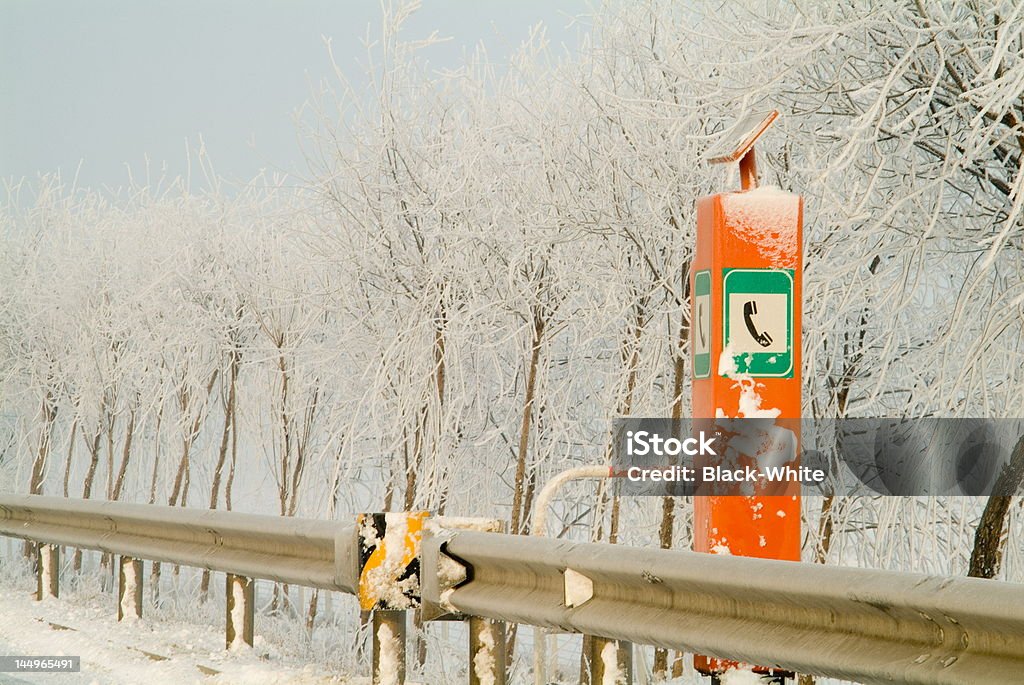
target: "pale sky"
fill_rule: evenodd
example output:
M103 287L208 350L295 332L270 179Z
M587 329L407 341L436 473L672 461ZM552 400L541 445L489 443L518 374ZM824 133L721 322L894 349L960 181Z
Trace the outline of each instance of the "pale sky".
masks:
M127 180L126 161L138 177L148 157L155 176L165 162L170 177L184 173L186 140L196 146L201 133L218 173L230 179L248 180L261 169L289 171L303 166L292 115L309 96L309 82L329 77L329 64L322 36L332 37L336 61L359 83L366 52L362 40L369 24L379 36L380 3L374 0L9 0L0 0L0 180L60 170L69 181L81 161L80 185L119 186ZM429 51L430 63L440 68L457 67L464 53L483 40L492 58L501 60L524 39L530 26L543 21L553 45L575 48L579 28L570 25L572 17L590 12L586 0L423 0L423 6L408 24L406 37L424 37L434 29L454 39Z

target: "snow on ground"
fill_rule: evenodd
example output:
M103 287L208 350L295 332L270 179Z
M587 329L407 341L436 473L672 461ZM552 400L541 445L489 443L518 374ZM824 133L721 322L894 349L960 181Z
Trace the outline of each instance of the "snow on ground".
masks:
M352 678L339 674L325 674L319 667L267 657L257 641L257 649L226 651L224 647L223 627L143 618L137 621L119 624L116 620L116 601L107 594L82 603L81 598L34 601L35 579L24 577L0 584L0 607L4 608L0 628L0 654L44 656L81 656L81 672L56 674L20 673L0 673L0 685L21 685L25 683L90 685L156 683L220 685L277 684L315 685L326 684L362 685L369 681L365 678Z
M96 572L62 583L62 598L34 601L35 578L22 568L0 563L0 655L81 656L82 671L74 674L0 673L0 685L105 685L138 684L268 685L283 684L308 685L368 685L370 678L347 676L338 669L369 675L352 655L357 634L318 627L319 640L309 643L301 637L301 621L282 619L276 622L258 614L254 649L225 650L222 595L209 604L157 611L146 601L146 615L135 621L117 623L117 596L100 590ZM465 682L465 626L441 621L428 631L428 662L421 682L431 685ZM553 662L549 681L565 685L576 682L581 636L558 634L550 636L549 655ZM532 683L530 667L533 631L522 631L510 683ZM690 657L686 659L684 676L670 681L671 685L707 685L708 681L694 674ZM638 646L634 656L638 671L649 671L654 648ZM744 674L733 674L727 682L744 683ZM837 681L819 679L819 685L838 685Z
M128 685L165 683L215 685L368 685L370 679L326 672L322 665L302 664L302 659L278 654L257 633L255 649L225 650L223 626L146 617L126 623L116 622L116 597L102 593L72 592L66 597L38 602L34 600L35 580L28 575L0 575L0 655L81 656L81 672L56 674L20 673L0 673L0 685ZM434 672L435 677L424 679L434 685L464 681L464 674ZM675 685L705 685L708 681L693 674L687 659L687 675L670 682ZM725 682L737 685L756 682L749 673L735 673ZM522 672L513 682L532 682L532 677ZM575 678L556 678L556 682L575 682Z

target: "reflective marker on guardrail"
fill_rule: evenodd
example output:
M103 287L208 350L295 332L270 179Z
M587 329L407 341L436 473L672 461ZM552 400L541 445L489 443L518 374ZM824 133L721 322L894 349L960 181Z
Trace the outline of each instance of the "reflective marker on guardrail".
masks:
M406 670L406 655L407 611L421 606L420 551L424 525L428 512L413 512L365 513L357 516L359 575L358 594L361 610L372 611L372 684L377 685L399 685L405 682Z

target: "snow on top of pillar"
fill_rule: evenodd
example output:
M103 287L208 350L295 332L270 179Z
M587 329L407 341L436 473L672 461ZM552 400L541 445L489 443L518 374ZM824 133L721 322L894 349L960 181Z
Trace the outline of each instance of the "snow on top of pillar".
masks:
M752 190L724 194L722 202L726 222L736 230L746 235L757 248L762 257L777 267L790 267L797 250L797 223L799 215L800 196L773 186L763 186Z

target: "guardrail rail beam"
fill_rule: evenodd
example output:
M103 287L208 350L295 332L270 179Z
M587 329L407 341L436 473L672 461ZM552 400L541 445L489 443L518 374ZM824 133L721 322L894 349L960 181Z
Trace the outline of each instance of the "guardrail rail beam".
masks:
M423 601L442 605L449 611L591 635L868 684L970 685L1018 682L1024 667L1024 585L1005 582L716 555L464 531L425 541L424 558L465 567L454 587L430 585ZM576 606L566 606L564 573L567 568L593 581L592 595Z

